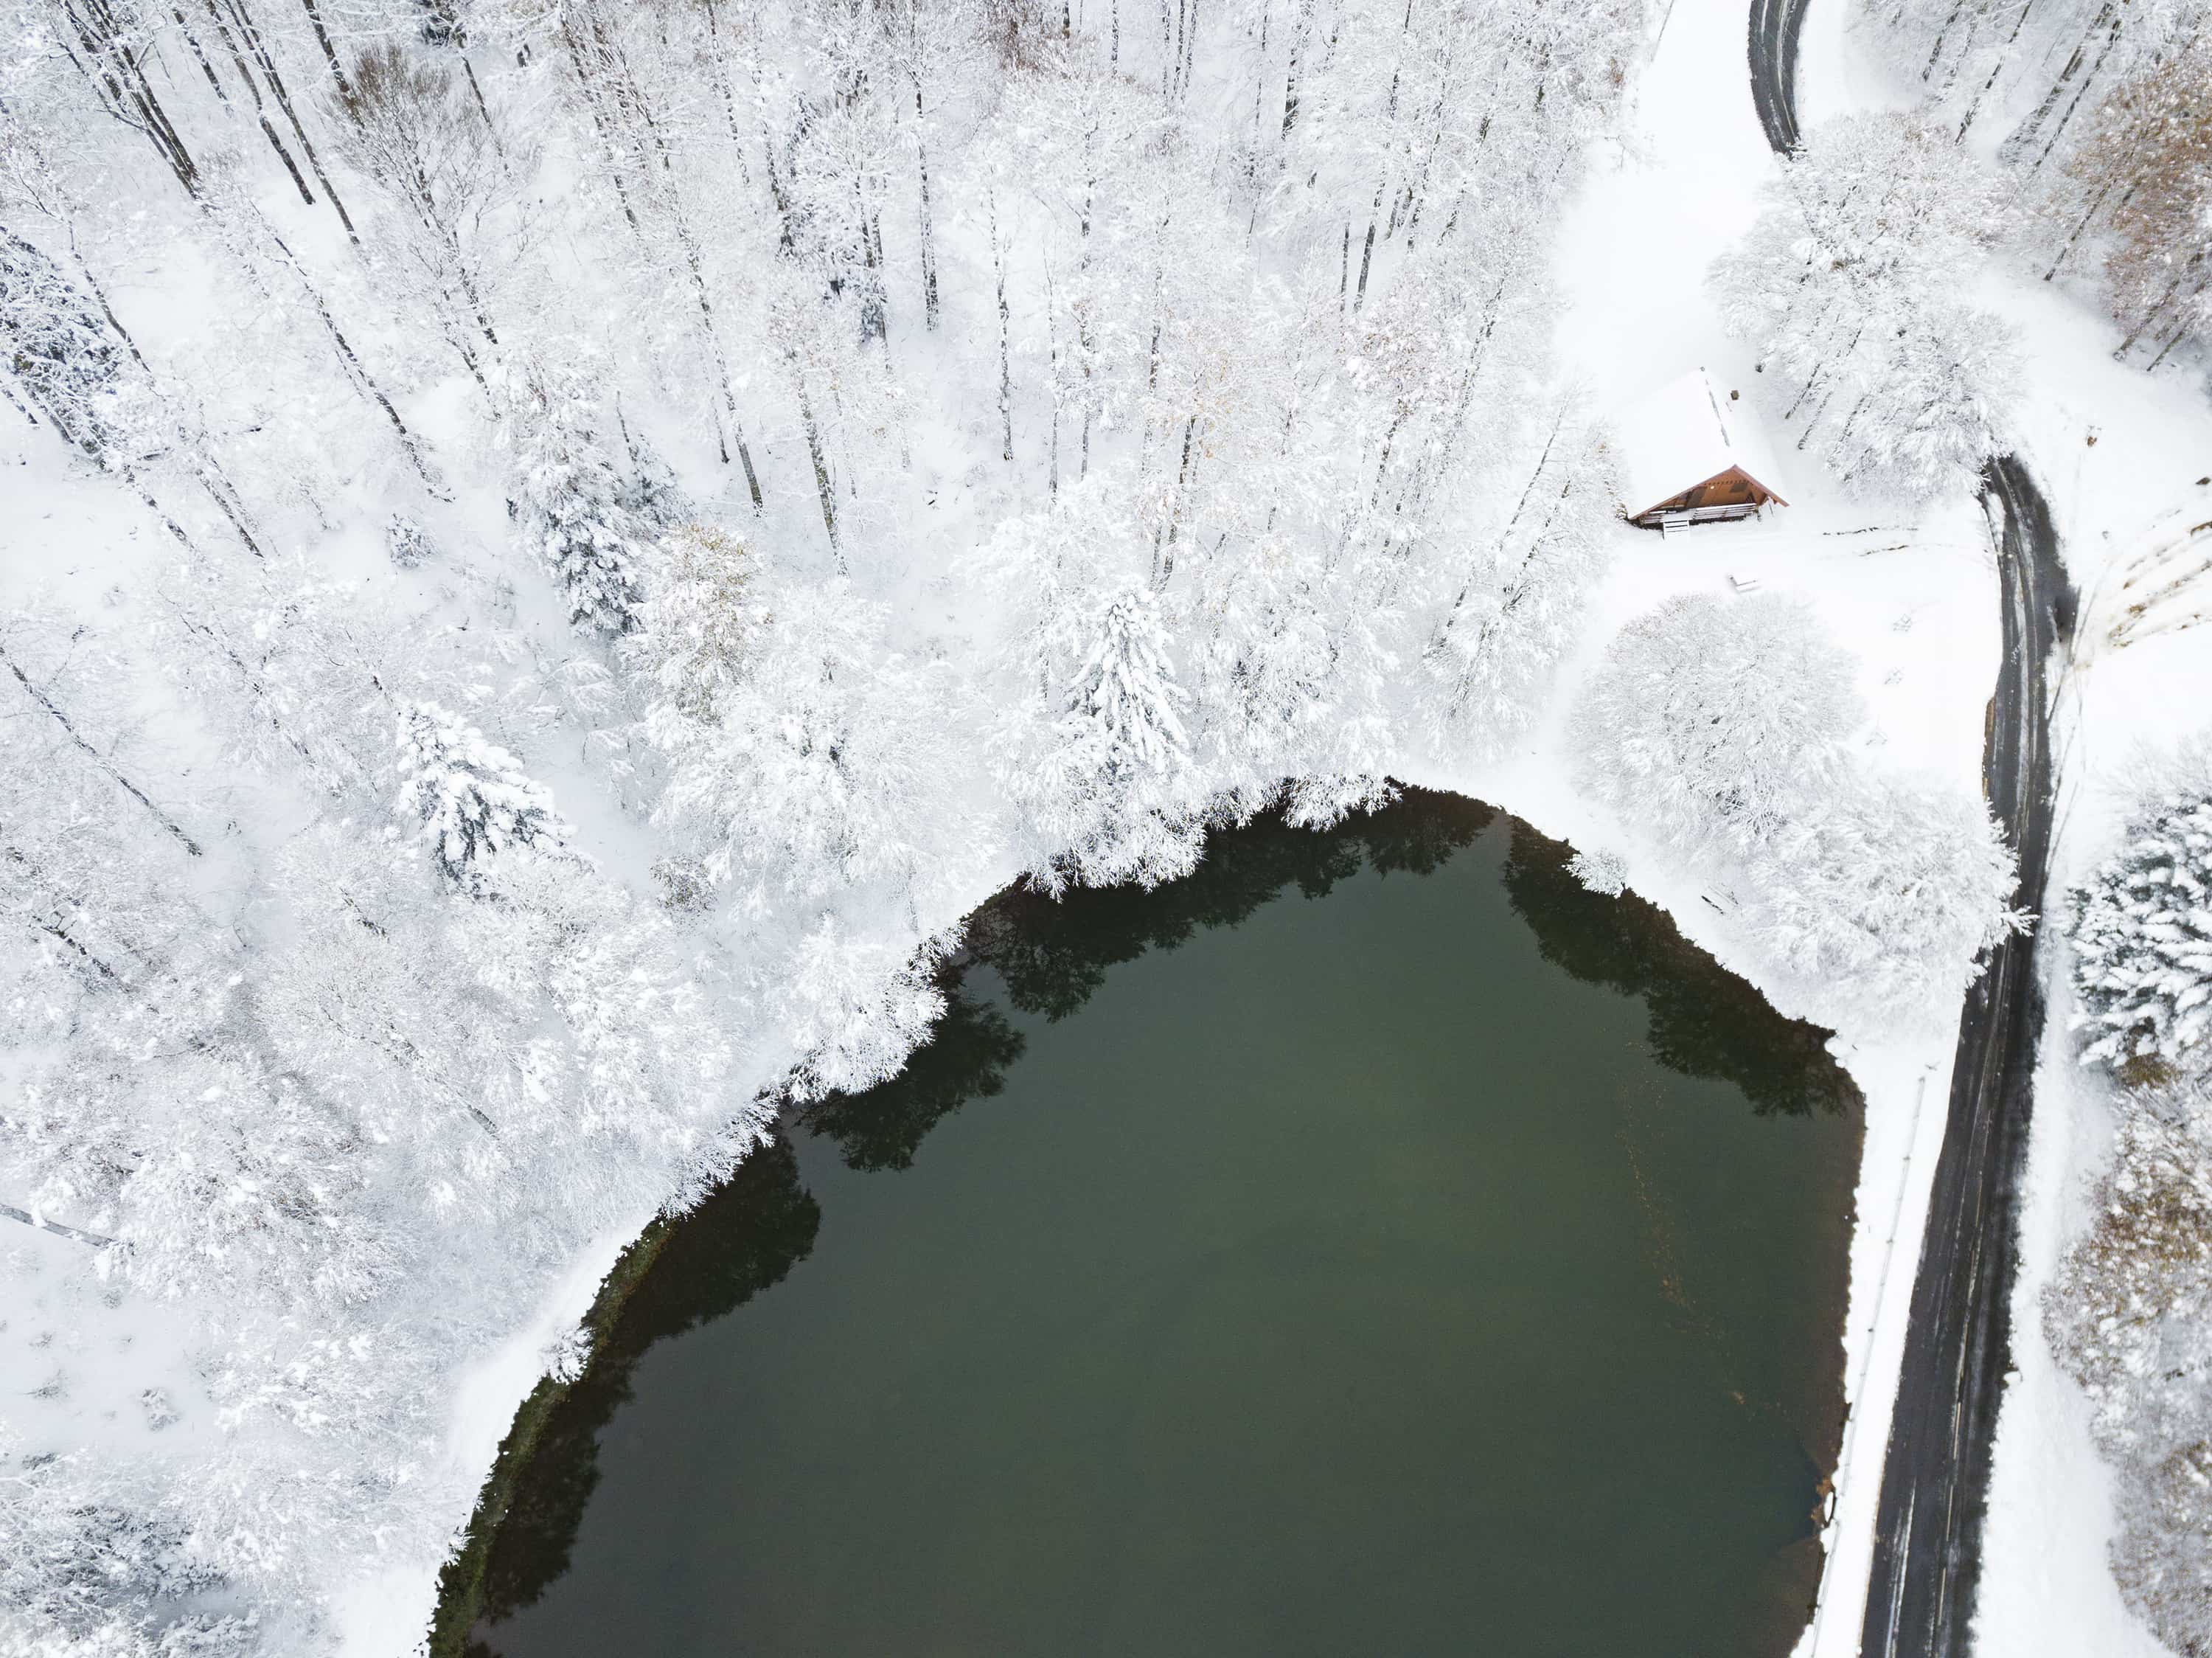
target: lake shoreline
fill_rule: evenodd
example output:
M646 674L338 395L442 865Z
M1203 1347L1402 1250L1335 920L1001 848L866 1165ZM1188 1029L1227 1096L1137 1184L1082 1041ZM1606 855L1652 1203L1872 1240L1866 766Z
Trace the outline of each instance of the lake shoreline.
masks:
M614 1345L638 1292L649 1283L665 1248L691 1216L658 1218L625 1248L599 1286L582 1323L593 1354L582 1375L564 1381L542 1376L516 1412L459 1547L441 1574L436 1616L428 1638L430 1658L460 1658L484 1609L487 1568L514 1502L562 1408ZM1824 1496L1833 1480L1845 1422L1844 1338L1851 1239L1857 1218L1848 1199L1857 1185L1865 1143L1863 1099L1848 1075L1821 1049L1821 1058L1854 1103L1853 1155L1834 1177L1846 1200L1838 1216L1843 1235L1826 1248L1821 1326L1834 1340L1833 1359L1821 1368L1820 1388L1835 1404L1832 1424L1824 1411L1801 1424L1807 1454L1816 1465ZM1017 887L1003 890L971 911L963 929L963 946L941 970L949 984L970 966L1020 949L1023 930L1050 929L1064 911L1054 901ZM1778 1620L1796 1619L1776 1650L1785 1652L1804 1626L1824 1561L1819 1515L1810 1535L1777 1556L1773 1574ZM1684 936L1671 917L1632 893L1603 902L1632 906L1640 947L1662 962L1695 960L1780 1017L1754 985L1724 969ZM1199 891L1206 867L1199 875L1152 893L1088 901L1144 905L1184 888L1188 914L1171 917L1163 937L1144 936L1121 960L1179 941L1194 927L1219 924L1224 894ZM1567 848L1519 820L1469 798L1408 789L1408 801L1479 833L1495 821L1534 838L1564 869ZM780 1112L774 1146L785 1130L823 1110L818 1106ZM1251 898L1232 875L1224 902L1231 912ZM1259 832L1321 841L1322 836L1277 826ZM1424 851L1413 848L1405 866L1419 869ZM1279 875L1266 897L1283 889Z

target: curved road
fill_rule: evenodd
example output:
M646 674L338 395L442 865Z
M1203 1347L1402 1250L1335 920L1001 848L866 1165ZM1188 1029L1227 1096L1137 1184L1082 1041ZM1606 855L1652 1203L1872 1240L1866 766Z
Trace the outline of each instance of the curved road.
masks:
M1800 34L1807 0L1751 0L1748 47L1751 87L1757 114L1771 146L1778 154L1788 155L1798 146L1799 136L1795 111L1795 75Z
M1965 1000L1954 1064L1946 1134L1934 1177L1883 1473L1861 1647L1862 1658L1950 1658L1966 1650L1989 1483L1992 1438L2010 1356L2009 1301L2016 1264L2017 1193L2044 1013L2033 930L2003 941ZM2004 653L1989 720L1984 768L1984 790L2021 862L2017 906L2039 916L2044 907L2053 804L2046 666L2071 634L2075 598L2063 576L2047 507L2018 456L1997 458L1984 472L1983 498L1997 539Z
M1994 1429L2010 1354L2009 1299L2016 1265L2017 1197L2043 1014L2033 928L1998 945L1962 1007L1945 1135L1931 1191L1885 1463L1860 1650L1862 1658L1954 1658L1965 1652L1978 1574ZM2046 505L2020 457L2006 454L1984 469L1982 496L1996 535L2004 655L1988 719L1984 768L1984 792L2020 861L2016 907L2039 917L2045 905L2053 801L2047 666L2071 636L2075 609ZM1754 105L1771 148L1787 155L1799 142L1794 101L1796 57L1806 0L1750 0L1748 58Z

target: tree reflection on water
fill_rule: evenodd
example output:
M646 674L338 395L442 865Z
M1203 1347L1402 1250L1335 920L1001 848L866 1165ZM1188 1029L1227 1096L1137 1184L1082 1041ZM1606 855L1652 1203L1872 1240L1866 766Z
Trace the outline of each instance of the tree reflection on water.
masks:
M971 1100L999 1094L1024 1039L996 998L1024 1014L1058 1021L1079 1009L1116 965L1243 919L1293 887L1310 899L1362 872L1431 874L1499 820L1493 808L1462 797L1410 789L1397 804L1318 834L1269 817L1214 837L1194 875L1157 889L1077 890L1057 900L1026 889L1000 893L972 917L964 949L944 968L946 1014L899 1076L860 1094L833 1096L794 1112L782 1130L670 1234L599 1343L586 1372L547 1414L486 1555L475 1613L478 1631L533 1603L564 1571L598 1473L598 1436L629 1395L633 1369L654 1343L728 1314L780 1280L811 1251L821 1218L787 1133L826 1137L856 1171L904 1170L933 1126ZM1631 893L1615 899L1586 890L1568 869L1572 850L1508 817L1504 881L1512 909L1532 928L1544 957L1573 976L1644 1000L1651 1055L1678 1072L1734 1083L1760 1114L1834 1113L1859 1102L1856 1088L1826 1050L1826 1032L1778 1014L1758 991L1686 941L1664 913ZM493 1649L471 1638L471 1658ZM470 1588L448 1581L448 1599Z

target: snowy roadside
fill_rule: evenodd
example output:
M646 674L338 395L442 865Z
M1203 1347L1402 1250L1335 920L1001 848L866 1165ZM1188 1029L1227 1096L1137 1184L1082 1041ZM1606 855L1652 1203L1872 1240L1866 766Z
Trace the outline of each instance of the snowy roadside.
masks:
M1783 491L1793 504L1757 525L1708 527L1673 539L1632 532L1587 621L1583 649L1561 674L1551 724L1510 762L1474 777L1419 778L1482 794L1579 847L1623 847L1626 835L1573 789L1559 728L1580 680L1621 623L1678 593L1733 594L1740 582L1809 599L1827 631L1859 660L1861 692L1873 716L1869 743L1883 762L1978 791L1985 704L1996 677L1999 644L1994 568L1986 526L1970 501L1916 512L1843 498L1809 460L1784 450ZM1607 408L1618 409L1688 367L1704 365L1726 390L1753 384L1749 353L1724 333L1704 285L1712 259L1739 239L1757 212L1760 186L1777 174L1743 75L1745 13L1725 0L1679 0L1639 80L1627 149L1617 171L1594 182L1564 236L1560 263L1574 302L1561 333ZM1886 1442L1929 1188L1942 1136L1957 1010L1938 1009L1917 1029L1856 1030L1815 993L1772 982L1721 912L1726 899L1676 870L1631 861L1629 885L1666 910L1686 936L1766 992L1785 1011L1838 1030L1832 1047L1868 1099L1844 1343L1849 1410L1816 1619L1798 1649L1802 1658L1856 1653ZM1819 85L1820 33L1843 9L1826 0L1811 8L1801 80Z
M2049 892L2055 921L2067 888L2104 855L2139 783L2141 758L2199 729L2212 702L2212 634L2164 631L2121 648L2110 637L2134 563L2175 546L2212 506L2212 413L2182 375L2154 378L2112 359L2120 331L2078 297L2016 269L1993 274L1980 298L2018 328L2026 357L2026 395L2012 416L2018 442L2051 503L2067 571L2081 600L2072 658L2053 668L2058 797ZM2056 1365L2044 1336L2041 1300L2065 1243L2081 1229L2091 1179L2105 1163L2112 1125L2104 1084L2075 1063L2065 939L2056 927L2045 929L2039 957L2048 1003L2021 1200L2019 1271L2011 1309L2013 1366L1997 1426L1973 1640L1982 1650L2021 1655L2155 1655L2166 1650L2121 1602L2106 1561L2114 1527L2112 1473L2089 1442L2087 1401ZM1818 0L1809 9L1798 81L1807 126L1849 110L1909 108L1916 100L1884 70L1850 23L1846 0ZM1824 1632L1816 1654L1856 1651L1856 1617ZM1978 145L1990 150L2006 124L1992 119L1978 131ZM1864 1546L1847 1533L1838 1549Z
M1910 515L1842 499L1805 463L1782 484L1794 505L1757 527L1717 527L1670 539L1632 536L1592 610L1582 650L1560 674L1551 724L1509 763L1414 779L1481 795L1582 848L1618 846L1620 831L1572 789L1557 724L1603 643L1622 622L1678 592L1732 593L1739 581L1812 599L1826 626L1859 658L1876 741L1892 761L1978 789L1983 725L1999 648L1989 529L1972 502ZM1993 281L1984 300L2019 325L2027 346L2029 397L2017 416L2019 441L2052 500L2069 573L2085 595L2080 649L2060 676L2060 827L2051 891L2059 893L2107 838L2138 742L2176 735L2187 710L2212 705L2212 654L2203 634L2166 635L2118 653L2106 643L2120 562L2172 539L2196 515L2212 427L2200 399L2111 362L2106 326L2061 292L2008 277ZM1742 9L1718 0L1680 0L1638 85L1626 151L1615 171L1594 181L1562 238L1561 269L1574 302L1561 334L1607 408L1617 409L1686 368L1702 364L1730 387L1753 372L1743 350L1724 335L1702 288L1706 268L1751 222L1761 183L1776 174L1741 74ZM2015 1654L2162 1651L2121 1605L2104 1561L2112 1523L2108 1474L2090 1448L2080 1392L2057 1374L2042 1339L2039 1301L2111 1130L2100 1095L2072 1066L2057 941L2041 957L2054 988L2030 1153L2014 1326L2015 1374L2000 1423L1978 1631L1986 1649ZM1791 1012L1839 1029L1835 1048L1869 1098L1844 1341L1850 1409L1817 1615L1800 1658L1856 1652L1887 1441L1930 1181L1943 1137L1957 1012L1942 1009L1918 1031L1856 1032L1814 997L1763 982L1759 963L1734 939L1716 899L1676 872L1632 863L1628 880L1696 942ZM1798 75L1803 125L1853 109L1905 107L1911 101L1854 55L1844 0L1819 0L1808 9Z

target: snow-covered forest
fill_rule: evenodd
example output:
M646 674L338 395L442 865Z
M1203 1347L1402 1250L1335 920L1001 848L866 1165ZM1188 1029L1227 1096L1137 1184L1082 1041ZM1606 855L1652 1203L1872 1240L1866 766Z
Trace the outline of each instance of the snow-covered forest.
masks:
M864 1083L896 1068L940 1005L930 970L968 908L1006 881L1159 881L1192 868L1206 827L1278 804L1316 824L1382 795L1402 756L1498 746L1532 718L1614 510L1601 435L1550 359L1549 230L1616 107L1642 20L1633 6L1425 8L1352 0L823 0L793 5L352 0L20 0L0 23L0 363L26 483L5 586L7 1102L0 1110L0 1202L65 1252L0 1247L28 1371L0 1443L0 1582L12 1647L125 1653L315 1650L349 1582L443 1556L482 1475L441 1454L454 1389L592 1251L693 1198L745 1155L777 1101Z
M2212 200L2212 137L2203 116L2212 86L2212 52L2203 0L2073 0L2023 7L2007 0L1858 0L1863 22L1905 84L1926 100L1927 117L1958 145L1996 125L1996 182L2016 211L1983 221L1990 234L2007 235L2022 262L2041 277L2080 285L2120 324L2124 359L2149 368L2212 338L2212 263L2208 263L2203 228ZM1971 173L1979 170L1954 147L1949 153Z
M891 1075L944 1007L935 969L994 891L1174 880L1196 867L1209 829L1272 811L1315 826L1389 798L1395 777L1480 765L1543 727L1621 528L1605 408L1562 363L1555 244L1666 7L1517 0L0 0L0 1650L158 1655L327 1651L362 1599L409 1584L416 1630L485 1471L452 1448L457 1400L516 1391L483 1369L647 1224L714 1189L781 1110ZM1971 292L1983 266L2037 232L2160 355L2200 330L2202 273L2156 263L2188 216L2190 54L2166 9L2106 6L2012 175L1965 167L1952 136L1990 76L2033 71L1999 37L2015 8L1884 4L1881 27L1929 36L1935 113L1820 128L1711 284L1723 318L1762 357L1758 398L1854 490L1955 497L2007 436L2015 345ZM1679 599L1627 626L1573 704L1576 775L1649 853L1723 895L1747 960L1843 1016L1940 1023L2008 912L2012 862L1972 793L1869 755L1851 660L1799 605ZM586 1360L571 1330L531 1350L520 1387ZM1601 852L1577 866L1611 889L1626 865Z

